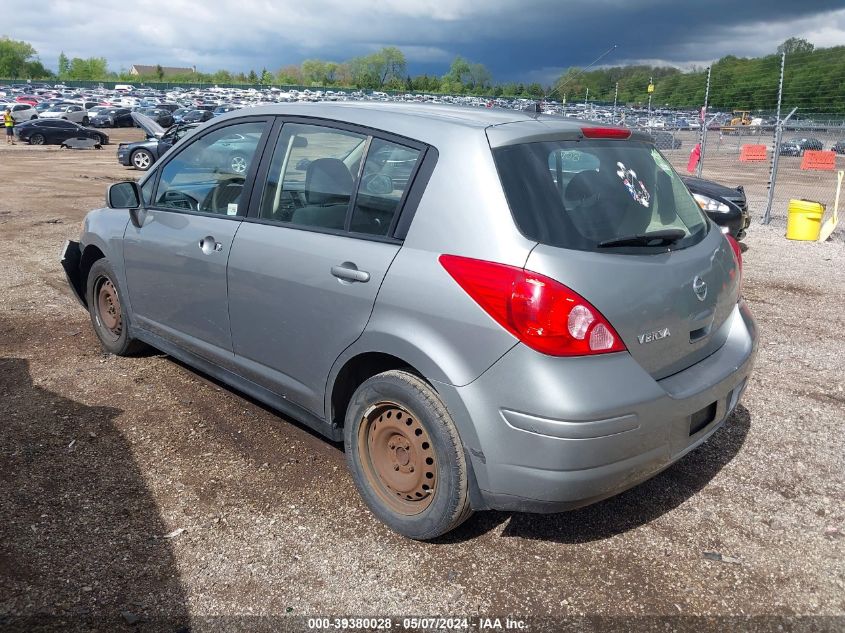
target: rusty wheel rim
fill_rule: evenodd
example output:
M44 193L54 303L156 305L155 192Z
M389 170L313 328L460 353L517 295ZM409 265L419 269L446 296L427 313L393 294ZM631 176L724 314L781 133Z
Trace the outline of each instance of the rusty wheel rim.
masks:
M100 323L107 333L116 339L119 338L122 332L122 319L121 308L118 294L116 289L110 279L103 277L98 280L96 288L97 304L97 315Z
M436 487L437 471L437 462L430 436L415 415L396 403L382 402L371 407L364 415L359 427L358 450L364 473L371 487L386 505L396 512L408 516L419 514L431 504Z

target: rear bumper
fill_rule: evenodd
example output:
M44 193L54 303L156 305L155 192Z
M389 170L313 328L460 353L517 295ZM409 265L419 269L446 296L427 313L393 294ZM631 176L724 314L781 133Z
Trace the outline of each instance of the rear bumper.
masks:
M758 329L743 301L734 310L727 341L717 352L678 374L656 382L626 353L579 358L552 358L518 345L473 383L462 387L445 387L440 391L458 422L472 424L479 445L468 450L480 495L476 507L517 511L554 512L586 505L618 493L649 478L701 444L725 422L742 395L756 355Z
M61 264L65 272L68 283L74 295L79 303L87 309L87 305L85 299L85 291L81 273L81 252L80 243L72 240L67 240L63 246L61 258Z

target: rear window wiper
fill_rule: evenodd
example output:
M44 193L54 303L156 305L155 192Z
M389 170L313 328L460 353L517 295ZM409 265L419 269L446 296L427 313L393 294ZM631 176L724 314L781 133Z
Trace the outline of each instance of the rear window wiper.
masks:
M641 234L637 234L603 241L598 244L598 248L604 248L620 246L668 246L682 239L687 235L685 231L681 229L674 228L653 231Z

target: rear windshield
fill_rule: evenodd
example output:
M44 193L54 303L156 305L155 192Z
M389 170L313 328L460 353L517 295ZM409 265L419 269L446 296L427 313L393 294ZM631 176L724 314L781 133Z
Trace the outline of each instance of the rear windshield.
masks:
M519 230L530 239L554 246L580 250L597 250L601 244L615 239L667 229L681 229L684 235L672 245L672 249L685 248L700 241L706 235L707 221L684 184L665 159L652 145L643 141L600 140L550 141L520 144L494 149L494 158L509 206Z

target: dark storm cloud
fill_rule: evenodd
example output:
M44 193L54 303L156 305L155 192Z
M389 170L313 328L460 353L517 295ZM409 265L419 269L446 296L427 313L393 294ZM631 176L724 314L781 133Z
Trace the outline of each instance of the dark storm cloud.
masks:
M37 5L20 5L4 19L4 34L32 42L47 65L55 67L59 51L72 56L106 56L113 71L135 64L195 65L203 71L276 68L312 57L341 61L391 44L405 50L411 72L444 73L455 54L487 65L497 80L521 79L550 81L567 66L587 64L613 44L619 47L601 63L611 65L637 61L677 64L705 63L728 54L747 56L772 53L779 42L793 35L805 37L822 47L845 43L845 3L841 0L786 1L712 0L705 2L658 0L420 0L324 0L267 2L259 0L189 2L185 0L147 0L142 3L117 3L105 0L85 0L85 12L68 0L45 0Z

